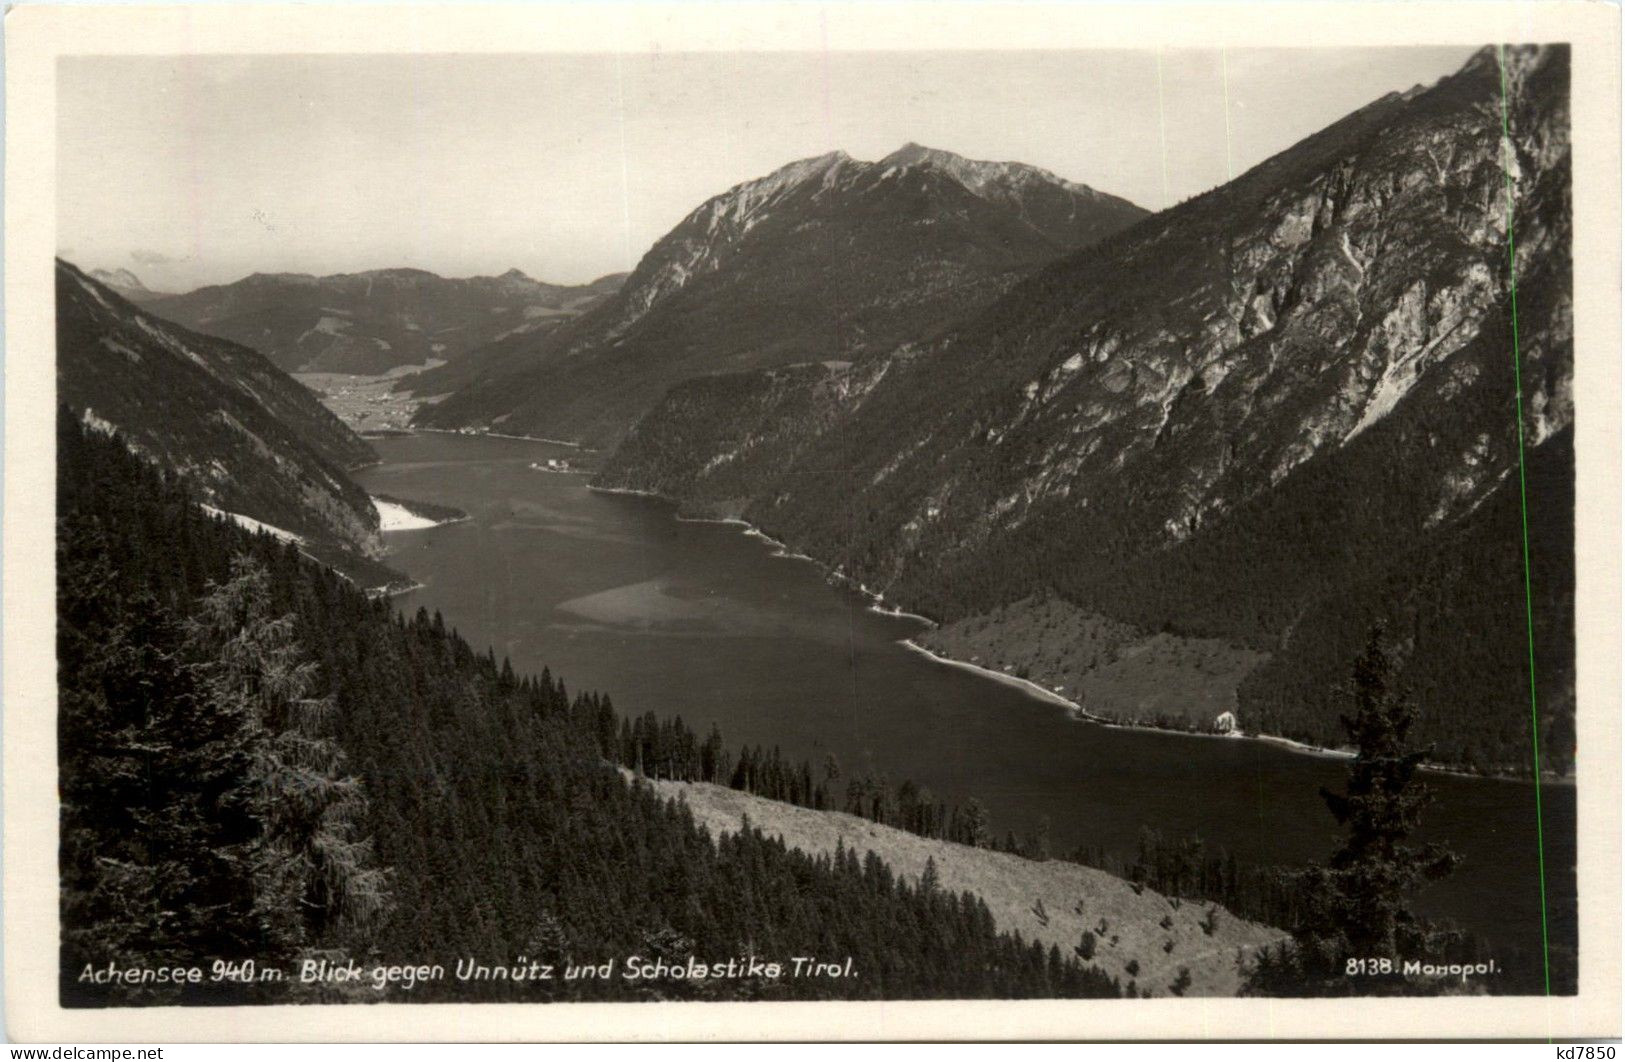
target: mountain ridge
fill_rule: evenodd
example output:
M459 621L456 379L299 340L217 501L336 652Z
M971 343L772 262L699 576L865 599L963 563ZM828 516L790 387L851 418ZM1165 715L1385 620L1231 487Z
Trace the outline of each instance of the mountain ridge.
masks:
M264 527L369 587L401 582L401 577L378 562L383 550L377 512L367 493L349 479L346 471L376 462L376 453L304 389L253 349L190 331L138 307L60 258L56 260L58 401L83 422L104 433L116 433L128 449L184 479L212 509L250 527Z
M411 266L326 275L258 271L231 283L209 285L180 294L133 292L131 297L150 310L193 329L259 349L284 370L378 374L398 367L453 360L465 353L507 335L550 330L607 296L618 286L618 274L610 274L587 285L557 285L533 279L516 268L496 276L450 278Z
M1324 744L1338 740L1330 661L1355 655L1365 620L1386 613L1409 625L1410 677L1448 700L1422 728L1456 759L1501 769L1515 744L1465 717L1430 658L1463 666L1473 677L1460 684L1505 709L1493 690L1515 684L1522 585L1495 575L1490 595L1448 541L1480 541L1507 516L1505 483L1516 454L1509 366L1506 181L1514 182L1528 447L1556 523L1543 531L1545 594L1537 593L1551 769L1566 771L1574 667L1561 588L1572 581L1572 507L1561 487L1573 409L1566 49L1511 50L1506 72L1512 139L1502 139L1500 70L1490 50L1428 90L1384 96L1225 184L1052 263L940 336L833 367L686 380L628 435L601 475L603 485L664 492L694 510L738 516L906 609L954 623L1052 588L1081 608L1153 633L1217 639L1273 656L1235 689L1242 727ZM1451 647L1451 624L1483 631L1479 647ZM1402 574L1429 572L1428 601ZM1320 631L1319 645L1294 636L1306 623ZM1494 728L1516 727L1516 714L1499 714Z
M1146 211L1122 199L1089 192L1032 167L977 163L943 152L903 166L861 161L839 151L794 161L707 199L653 245L614 298L541 340L479 355L481 373L429 372L408 385L420 394L451 394L418 412L419 424L434 427L477 427L570 438L596 445L612 442L671 385L688 376L822 360L840 360L930 331L968 306L984 305L1032 269L1140 219ZM979 193L955 175L975 171Z

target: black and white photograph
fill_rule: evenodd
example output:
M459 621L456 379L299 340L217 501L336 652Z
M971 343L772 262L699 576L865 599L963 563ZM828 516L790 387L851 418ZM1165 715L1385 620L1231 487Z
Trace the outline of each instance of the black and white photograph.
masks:
M1586 786L1618 803L1618 658L1597 697L1581 681L1577 584L1617 578L1618 558L1577 552L1577 513L1618 499L1618 471L1577 477L1577 429L1618 415L1618 396L1577 384L1577 361L1618 362L1619 349L1577 340L1576 270L1618 271L1617 240L1589 265L1576 255L1576 44L1492 21L1470 42L1133 43L1039 46L513 50L92 49L52 57L47 245L20 267L53 276L31 301L53 345L22 351L51 382L26 396L39 423L49 593L18 621L44 634L38 746L7 748L41 773L55 911L27 961L49 975L52 1007L106 1017L297 1007L300 1017L410 1004L903 1003L922 1001L1111 1001L1116 1022L1186 1001L1544 1001L1549 1021L1606 1036L1578 1019L1584 977L1618 995L1618 834L1588 850L1612 885L1588 898L1581 854ZM1612 903L1612 935L1581 914ZM1593 715L1617 747L1585 745Z

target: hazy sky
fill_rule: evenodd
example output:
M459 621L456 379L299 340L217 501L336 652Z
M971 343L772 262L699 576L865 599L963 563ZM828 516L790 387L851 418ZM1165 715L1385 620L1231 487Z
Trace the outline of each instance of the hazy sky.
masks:
M976 158L1026 161L1156 210L1221 182L1386 92L1432 82L1462 65L1471 48L1336 50L858 53L728 53L652 55L87 57L61 60L58 105L59 248L84 268L130 268L155 289L182 290L262 271L337 272L410 265L457 277L519 268L540 279L574 283L633 266L648 246L704 199L795 159L839 149L873 160L911 140Z

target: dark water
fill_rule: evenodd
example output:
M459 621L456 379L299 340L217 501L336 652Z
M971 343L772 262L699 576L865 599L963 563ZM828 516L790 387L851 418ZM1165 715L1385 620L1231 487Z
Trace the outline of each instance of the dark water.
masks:
M389 535L393 562L425 586L396 600L403 609L438 608L478 649L490 644L523 672L547 665L573 689L605 690L622 713L677 715L702 733L717 721L731 746L760 743L819 764L833 752L847 777L868 770L924 785L951 803L977 796L993 813L997 833L1027 831L1047 814L1055 851L1086 843L1130 855L1143 825L1177 836L1197 834L1251 862L1296 863L1330 854L1335 832L1317 790L1341 783L1342 764L1256 742L1105 728L1072 719L1066 709L974 673L937 663L897 643L922 627L917 621L875 614L857 594L828 585L813 564L774 556L772 547L735 526L681 521L659 500L589 492L585 477L531 471L528 462L570 451L516 440L426 435L375 441L384 463L357 477L374 492L459 506L472 514L469 522ZM1445 839L1465 860L1456 875L1426 892L1418 905L1430 914L1451 917L1503 947L1539 950L1541 927L1534 787L1525 783L1429 775L1438 802L1428 811L1425 839ZM1558 923L1572 920L1575 849L1574 788L1549 784L1543 788L1548 902Z

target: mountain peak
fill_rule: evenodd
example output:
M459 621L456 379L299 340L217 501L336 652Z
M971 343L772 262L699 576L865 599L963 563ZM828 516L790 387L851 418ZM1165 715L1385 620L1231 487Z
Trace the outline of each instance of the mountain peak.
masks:
M1047 170L1026 163L974 160L950 151L925 146L911 141L874 164L881 169L921 166L948 175L976 195L983 197L1012 195L1018 188L1051 185L1073 194L1095 199L1109 198L1088 186L1065 179Z
M852 162L851 156L843 150L834 150L821 155L790 162L762 178L748 182L739 187L748 188L766 185L778 187L825 175L844 164Z
M741 183L707 201L690 215L690 221L702 220L713 232L720 219L726 219L743 233L754 225L764 207L785 194L815 184L827 188L838 181L854 162L845 151L836 150L821 155L797 160L784 165L765 176Z
M895 151L881 159L878 164L883 167L912 165L920 163L963 163L970 161L954 153L929 147L910 141Z

